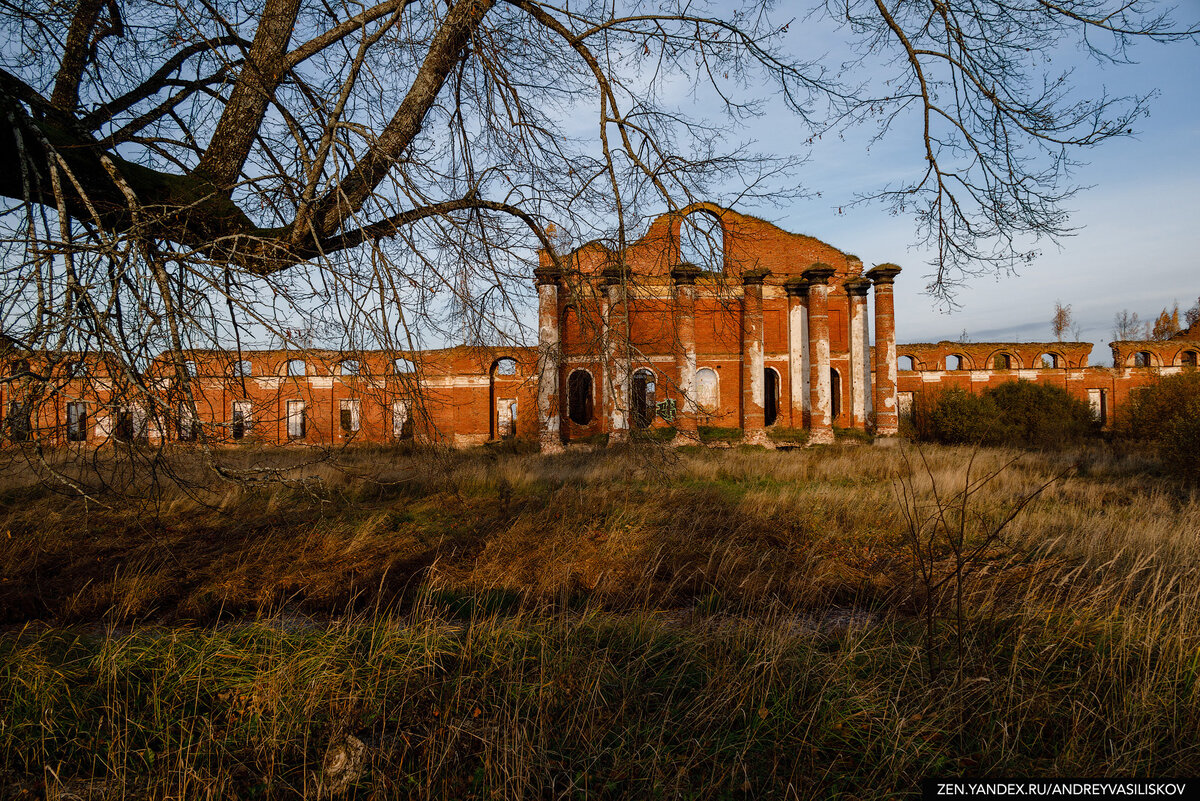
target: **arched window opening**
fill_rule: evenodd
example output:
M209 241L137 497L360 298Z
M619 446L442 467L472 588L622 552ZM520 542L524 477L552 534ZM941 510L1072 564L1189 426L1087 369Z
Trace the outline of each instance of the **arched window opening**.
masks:
M404 375L416 373L416 365L412 360L405 358L396 358L393 363L394 372L398 375Z
M719 408L719 381L717 372L710 368L702 368L697 371L696 377L695 400L697 406L700 411L711 414L717 412Z
M653 422L656 411L656 381L654 373L646 369L640 369L633 374L633 396L632 401L633 425L637 428L648 428Z
M839 373L836 369L830 368L831 415L831 422L834 423L840 418L842 406L841 399L841 382Z
M897 359L897 369L900 371L911 371L915 370L915 359L911 356L899 356Z
M764 426L771 426L775 424L778 417L780 386L780 378L778 372L772 368L765 368L764 373Z
M1198 355L1196 351L1191 350L1182 352L1179 361L1181 366L1187 367L1196 368L1198 364Z
M504 357L497 360L494 365L494 375L500 377L508 377L515 376L517 372L517 363L515 359L508 357Z
M946 371L958 371L963 369L963 357L960 355L950 355L946 357Z
M292 359L287 361L286 366L286 374L291 377L304 377L306 374L306 362L302 359Z
M724 230L720 220L715 214L705 211L698 211L687 215L680 223L680 262L693 265L707 271L720 273L724 271L725 249Z
M1142 351L1135 354L1134 366L1140 368L1148 368L1153 366L1153 359L1152 354L1148 351Z
M568 378L568 418L577 425L585 426L591 422L593 414L593 398L592 377L590 373L585 370L574 370Z
M341 362L339 366L339 374L342 376L357 376L362 374L362 364L359 360L353 359L346 359Z
M243 378L252 376L252 366L250 361L246 360L241 360L233 363L230 368L230 376L236 378Z
M1003 353L993 356L993 369L998 370L1008 370L1012 369L1012 358L1010 354Z
M1061 367L1059 357L1053 353L1044 353L1039 356L1038 361L1042 369L1056 369Z

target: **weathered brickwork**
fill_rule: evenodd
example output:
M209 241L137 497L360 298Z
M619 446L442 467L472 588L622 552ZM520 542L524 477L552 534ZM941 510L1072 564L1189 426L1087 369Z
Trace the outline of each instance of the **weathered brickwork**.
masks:
M164 355L140 380L149 391L129 392L125 376L100 362L64 357L52 364L11 350L3 355L9 373L0 386L3 442L96 445L116 440L329 445L414 440L464 446L510 437L536 440L547 453L606 434L609 442L621 442L639 429L674 428L676 444L696 441L701 426L741 429L745 442L772 446L771 428L808 429L810 443L832 442L835 427L896 434L900 418L919 394L953 386L974 392L1016 379L1056 384L1088 402L1110 425L1132 392L1163 374L1194 368L1200 351L1200 325L1165 342L1114 342L1114 368L1089 367L1090 343L972 343L896 344L892 288L901 268L885 263L865 272L861 261L811 237L786 232L770 223L708 204L697 205L661 217L621 256L598 242L564 253L541 252L534 278L538 295L538 345L526 348L456 348L415 352L213 351L188 353L181 365ZM721 237L719 268L706 271L680 260L680 226L689 214L708 215Z

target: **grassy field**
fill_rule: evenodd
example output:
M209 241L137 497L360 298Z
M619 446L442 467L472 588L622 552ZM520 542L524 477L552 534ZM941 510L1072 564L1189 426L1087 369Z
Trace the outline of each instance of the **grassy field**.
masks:
M112 798L905 798L928 776L1194 775L1200 772L1200 497L1136 459L1098 450L1053 454L848 445L786 452L635 449L552 456L487 451L429 454L363 450L285 472L286 485L125 484L125 498L70 499L11 470L0 508L0 797ZM284 459L278 454L233 455L229 459ZM197 476L183 461L170 474Z

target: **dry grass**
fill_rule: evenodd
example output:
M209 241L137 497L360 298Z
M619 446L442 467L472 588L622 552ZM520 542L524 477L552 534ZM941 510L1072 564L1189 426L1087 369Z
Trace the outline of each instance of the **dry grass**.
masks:
M291 486L166 488L137 507L99 508L22 485L6 488L0 604L11 626L0 638L1 795L45 784L46 794L127 797L314 797L330 784L321 761L348 734L365 744L366 765L344 792L363 798L689 797L716 798L905 797L925 775L1195 775L1200 759L1194 735L1200 720L1200 497L1143 470L1146 465L1099 451L1024 455L995 450L975 454L975 469L1001 471L970 508L981 530L1038 487L1065 471L978 561L968 581L968 648L952 655L941 628L929 642L913 612L931 599L913 575L893 482L908 469L900 449L849 446L793 452L628 450L547 458L517 453L398 454L375 450L344 454L342 463L295 468ZM934 494L961 487L970 450L934 447L913 480L924 511L935 511ZM833 606L871 609L877 624L850 629L814 627L808 615ZM953 669L931 675L925 660L930 647Z

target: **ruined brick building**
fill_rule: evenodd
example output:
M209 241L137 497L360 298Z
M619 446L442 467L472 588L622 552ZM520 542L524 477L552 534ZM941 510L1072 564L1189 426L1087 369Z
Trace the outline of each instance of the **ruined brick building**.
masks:
M534 277L539 298L537 347L460 347L416 352L246 351L188 352L182 386L172 357L165 355L147 372L154 399L133 400L102 360L62 358L47 367L37 356L8 349L8 379L0 383L4 441L99 444L109 441L311 443L390 442L412 438L463 446L510 437L536 439L547 452L578 442L617 441L657 428L680 442L696 441L701 426L737 430L745 442L768 445L804 430L810 443L832 442L835 428L867 430L890 436L918 393L954 385L974 392L1014 378L1053 383L1091 402L1098 417L1110 425L1131 391L1162 373L1195 367L1200 344L1197 327L1165 342L1115 342L1113 368L1088 366L1089 343L976 343L896 344L892 289L900 268L886 263L865 271L860 260L810 236L789 233L765 221L705 203L662 216L621 255L596 242L562 253L541 252ZM707 270L686 261L681 250L681 226L689 215L705 215L717 233Z

